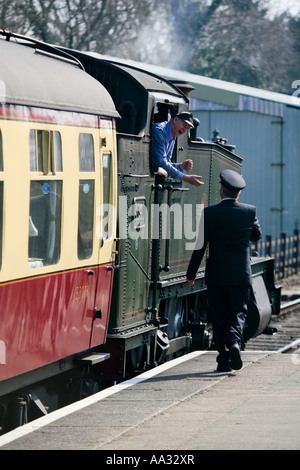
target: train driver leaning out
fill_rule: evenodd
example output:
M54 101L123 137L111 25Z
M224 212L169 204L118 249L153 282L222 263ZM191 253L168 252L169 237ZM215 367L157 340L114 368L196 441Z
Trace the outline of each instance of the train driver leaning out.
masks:
M174 117L169 121L160 122L153 124L153 167L155 172L166 177L169 176L177 180L182 180L192 185L197 186L205 184L200 180L203 176L193 175L189 175L182 172L185 170L189 172L193 166L193 161L189 159L181 163L172 163L171 160L176 138L186 133L189 129L193 127L193 115L189 112L181 112Z

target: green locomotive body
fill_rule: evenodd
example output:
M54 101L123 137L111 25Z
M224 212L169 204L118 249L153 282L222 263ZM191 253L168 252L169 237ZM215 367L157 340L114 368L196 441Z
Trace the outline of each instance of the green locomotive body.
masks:
M71 51L84 65L85 70L104 85L112 97L121 119L117 119L117 134L119 197L117 258L107 341L103 348L110 353L112 359L101 366L101 372L106 379L121 380L127 372L156 363L190 349L209 348L212 342L209 317L207 312L206 289L204 277L205 259L201 265L193 288L187 287L185 275L195 243L203 206L219 203L219 173L227 168L242 172L242 158L235 154L232 146L198 140L194 129L178 138L173 153L173 161L179 163L188 158L193 160L193 174L201 175L204 185L196 187L154 174L152 166L152 123L168 120L179 112L188 110L189 100L180 87L151 73L126 64L105 60L95 54L87 54ZM245 336L246 340L261 333L269 324L272 314L278 313L279 307L280 288L275 288L273 273L273 258L253 258L252 265L254 281Z

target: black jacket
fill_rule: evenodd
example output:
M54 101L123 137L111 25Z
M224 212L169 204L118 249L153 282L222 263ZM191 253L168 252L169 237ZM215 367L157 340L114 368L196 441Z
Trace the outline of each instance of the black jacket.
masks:
M187 272L187 278L193 280L196 274L203 257L207 244L209 245L209 254L206 266L205 276L207 285L248 285L252 284L252 276L250 262L250 241L254 242L261 238L262 232L256 214L256 209L253 205L244 204L232 199L227 199L216 205L208 207L204 209L204 243L202 248L193 252Z

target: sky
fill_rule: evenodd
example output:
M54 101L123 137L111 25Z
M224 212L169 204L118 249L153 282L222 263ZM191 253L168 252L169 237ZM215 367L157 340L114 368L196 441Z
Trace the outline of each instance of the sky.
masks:
M297 15L300 11L300 5L299 0L265 0L266 6L269 5L269 7L271 15L284 13L286 11L292 14L293 15Z

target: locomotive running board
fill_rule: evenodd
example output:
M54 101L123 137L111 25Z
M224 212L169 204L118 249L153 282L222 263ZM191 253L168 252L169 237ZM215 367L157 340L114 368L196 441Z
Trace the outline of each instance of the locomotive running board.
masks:
M76 357L75 357L74 361L78 364L83 365L94 365L101 362L108 360L110 357L110 353L89 353L85 355L80 355Z

